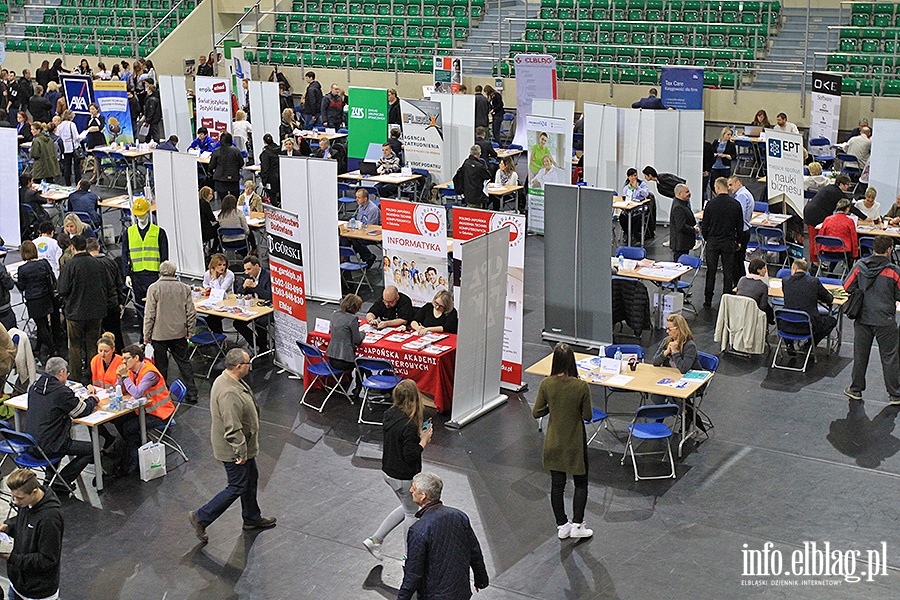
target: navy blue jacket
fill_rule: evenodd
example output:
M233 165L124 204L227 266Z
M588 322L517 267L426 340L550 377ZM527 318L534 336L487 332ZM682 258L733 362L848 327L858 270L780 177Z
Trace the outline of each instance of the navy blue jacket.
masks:
M469 568L473 570L476 589L488 588L489 580L480 546L466 514L459 510L445 506L439 502L432 502L415 514L420 519L409 528L407 539L407 558L404 570L404 578L396 600L410 600L416 591L420 600L467 600L472 597L469 581Z
M77 190L71 193L68 199L68 203L70 212L83 212L88 214L91 218L93 227L98 227L101 223L101 219L99 215L98 208L99 197L95 192L88 190Z
M651 109L664 109L666 108L662 102L658 97L653 96L649 96L645 98L642 98L638 101L632 104L632 108Z

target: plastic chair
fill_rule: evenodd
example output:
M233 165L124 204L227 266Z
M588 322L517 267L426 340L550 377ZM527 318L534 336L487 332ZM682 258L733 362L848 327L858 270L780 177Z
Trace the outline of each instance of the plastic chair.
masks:
M645 356L644 350L640 345L632 344L606 345L605 352L605 358L615 358L616 352L621 351L622 355L636 355L638 362L643 361ZM627 390L619 390L605 386L603 386L604 396L604 408L602 412L609 413L608 406L608 400L611 394L619 391L624 392ZM641 402L642 404L646 396L640 392Z
M674 459L672 452L670 440L673 433L672 429L662 421L665 419L677 416L680 408L674 404L659 404L637 407L632 422L629 426L629 435L626 443L625 452L620 464L624 465L626 458L630 453L634 469L635 481L644 480L676 478ZM667 454L671 469L670 474L659 476L640 476L635 456L655 455L653 454ZM666 451L659 451L638 453L634 451L634 438L641 440L666 440Z
M226 334L212 332L209 328L208 323L204 317L197 315L196 319L197 325L204 331L196 331L189 341L195 346L188 360L192 360L195 353L202 348L207 347L215 347L216 353L210 363L206 378L209 379L212 371L220 357L225 358L225 350L223 344L227 338Z
M736 139L734 142L737 150L737 154L735 158L736 163L734 173L736 175L745 175L753 178L756 171L756 157L755 150L751 141L747 139ZM749 166L749 173L740 173L741 168Z
M297 344L306 359L306 368L315 378L307 385L299 403L322 413L326 404L335 391L339 391L353 403L351 396L342 385L341 379L349 371L334 367L317 347L298 340ZM320 378L324 380L328 378L333 378L335 383L319 406L308 403L306 399L309 391Z
M757 212L764 213L770 210L768 202L763 202L755 201L754 204L754 211Z
M874 237L868 236L860 236L858 239L858 243L860 251L860 257L863 258L870 255L874 253Z
M355 360L358 374L362 379L363 395L358 420L358 424L382 425L382 422L367 420L363 417L365 409L373 402L390 405L392 402L390 394L402 379L395 374L394 366L390 361L383 359L367 358L359 357ZM377 400L370 400L370 391L381 397Z
M690 266L691 270L689 280L685 281L687 273L674 282L661 284L663 288L681 292L683 296L683 302L686 307L689 306L692 312L697 315L697 311L690 299L693 284L696 277L702 264L702 258L692 256L687 254L683 254L678 257L678 262L686 266Z
M587 442L588 447L596 439L600 432L601 428L609 430L608 421L608 415L607 413L596 408L592 407L592 415L590 419L584 421L585 426L593 426L594 430ZM612 456L612 452L608 453Z
M819 246L818 253L818 265L816 276L819 276L823 270L823 266L828 265L827 273L837 275L835 269L838 265L842 266L841 278L845 277L848 273L851 259L849 252L845 249L844 241L839 237L818 235L814 239L814 243ZM823 252L842 253L842 257L828 256Z
M361 287L364 282L371 291L374 291L372 286L367 277L367 266L361 260L353 248L348 246L339 246L339 253L341 260L339 267L342 277L349 286L356 282L356 288L354 292L357 295ZM359 278L355 281L352 273L359 273Z
M646 251L643 247L625 246L619 246L614 253L616 257L621 254L625 259L636 260L642 260L646 258Z
M250 252L248 236L242 228L224 228L220 227L217 231L217 235L219 240L220 245L226 255L230 252L234 253L241 261ZM222 239L225 237L240 238L226 242Z
M59 467L62 457L49 458L33 437L29 434L5 428L0 429L0 433L14 453L12 457L15 464L21 468L39 469L44 471L44 484L51 487L58 478L71 495L75 490L59 476ZM53 476L47 482L47 476L50 472Z
M817 153L817 151L821 152L823 148L828 148L831 146L831 142L828 138L822 137L811 139L809 142L814 160L822 164L823 168L828 168L833 164L835 157L830 154Z
M841 161L841 173L850 176L852 180L857 181L861 172L859 159L854 155L843 153L837 153L837 160ZM848 166L848 163L853 163L858 166Z
M709 382L701 386L693 396L696 400L693 404L693 408L695 412L694 416L695 420L699 418L701 423L705 426L701 430L708 435L708 431L714 427L712 422L705 413L700 410L700 405L709 385ZM719 357L705 352L698 351L698 362L702 370L716 374L719 364ZM697 422L693 423L696 427Z
M169 417L164 425L158 426L147 433L155 437L156 441L177 452L187 462L188 458L179 443L171 437L168 433L170 427L176 425L175 416L183 402L187 392L186 387L180 379L173 382L169 385L170 396L174 401L175 409Z
M774 264L788 265L790 258L788 252L788 248L784 240L784 233L780 229L769 227L756 227L757 235L759 239L759 244L758 249L765 253L773 252L779 254L784 254L784 262Z
M794 371L805 372L809 359L813 352L813 332L812 321L806 312L782 308L775 308L776 327L779 340L773 355L772 368L777 368ZM784 343L789 342L793 343L808 341L806 354L802 368L791 367L777 363L779 351ZM808 333L798 334L784 331L783 327L787 324L794 325L799 329L805 325L808 329Z

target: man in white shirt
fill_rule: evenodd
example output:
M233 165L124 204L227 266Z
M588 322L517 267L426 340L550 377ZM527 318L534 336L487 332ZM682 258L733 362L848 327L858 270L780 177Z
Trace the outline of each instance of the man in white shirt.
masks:
M54 227L48 220L39 225L40 236L34 240L35 245L38 251L38 257L47 260L53 270L56 277L59 277L59 260L63 253L54 237Z
M846 143L839 145L845 153L857 157L857 162L848 161L844 166L855 167L861 170L868 161L871 153L871 129L867 127L861 127L859 135L850 138Z
M784 112L777 114L776 121L776 126L773 127L774 130L791 133L795 134L800 135L799 130L795 124L787 121L787 116Z
M744 264L747 248L751 235L751 228L750 221L752 220L755 201L753 195L743 184L739 177L733 176L728 179L728 189L736 201L740 204L742 212L743 228L738 240L740 245L738 252L734 261L734 274L733 281L737 281L746 274Z

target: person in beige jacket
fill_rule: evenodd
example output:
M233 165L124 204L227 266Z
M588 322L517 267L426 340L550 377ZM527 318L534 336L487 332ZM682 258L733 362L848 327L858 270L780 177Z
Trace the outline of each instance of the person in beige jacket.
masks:
M159 268L160 278L148 287L143 326L143 342L152 344L154 363L165 381L173 381L168 372L168 353L170 353L178 366L182 380L187 390L185 402L196 405L198 398L198 391L194 381L193 369L190 360L190 349L187 341L193 334L196 321L196 312L193 302L190 287L175 278L177 267L172 261L163 261Z
M253 392L249 385L243 380L250 371L250 358L247 352L239 348L235 348L226 353L226 369L215 381L212 387L210 401L211 425L211 440L214 458L223 462L227 476L227 486L206 504L197 510L189 512L189 519L199 540L205 544L208 540L206 528L221 515L237 498L241 499L243 530L266 529L276 526L276 517L262 517L257 501L258 471L255 458L258 453L259 409Z

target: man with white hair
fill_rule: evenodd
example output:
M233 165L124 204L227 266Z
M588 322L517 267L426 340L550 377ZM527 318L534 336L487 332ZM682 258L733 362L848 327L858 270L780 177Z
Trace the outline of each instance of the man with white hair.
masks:
M469 599L472 595L469 585L470 568L473 573L476 591L488 588L489 580L480 546L466 514L460 510L445 506L441 501L443 482L435 473L423 472L414 476L410 490L414 502L421 508L415 515L419 520L410 527L407 536L407 557L404 568L404 577L396 600L410 600L415 592L419 598Z
M691 192L687 184L681 183L674 187L674 200L670 209L670 217L669 244L673 257L676 262L682 254L688 254L695 245L696 235L699 231L690 203Z

